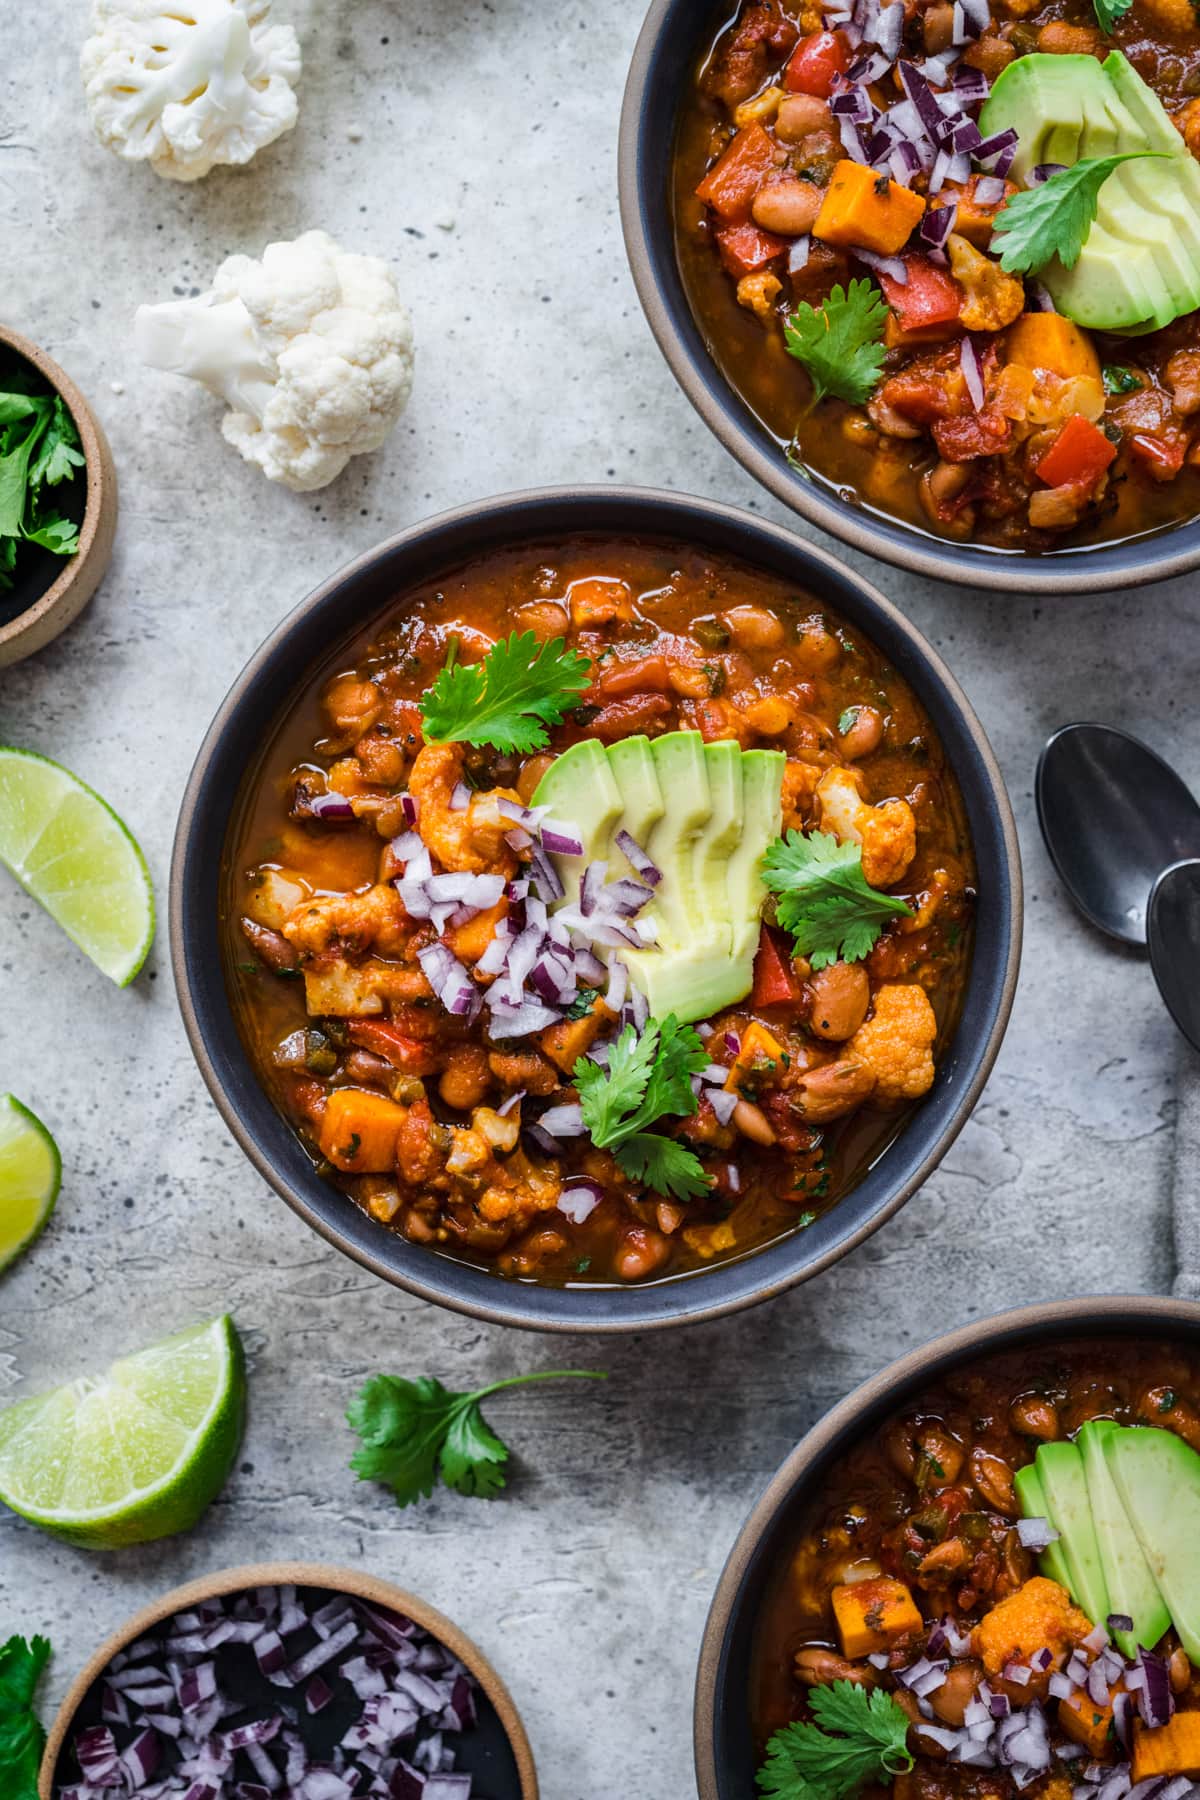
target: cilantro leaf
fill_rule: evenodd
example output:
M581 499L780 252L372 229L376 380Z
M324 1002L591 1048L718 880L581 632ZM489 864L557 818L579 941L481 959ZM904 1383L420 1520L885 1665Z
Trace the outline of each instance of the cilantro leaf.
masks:
M39 1767L47 1735L33 1708L34 1692L51 1654L50 1643L44 1638L36 1636L29 1641L14 1635L0 1647L0 1790L7 1800L37 1800Z
M531 631L498 642L480 664L459 665L453 645L446 664L421 702L425 736L431 742L464 742L522 754L546 748L549 741L547 726L558 725L590 682L590 661L576 652L566 650L562 638L541 644Z
M37 458L30 470L30 488L36 492L44 484L54 486L71 477L75 469L85 467L85 460L75 424L61 397L55 394L52 415Z
M691 1149L671 1138L648 1132L639 1132L619 1145L615 1151L616 1160L631 1179L641 1182L654 1193L682 1200L695 1198L710 1192L711 1182L700 1160Z
M764 882L777 897L776 918L794 936L797 950L818 970L835 961L860 961L871 951L886 921L897 915L912 916L906 902L871 887L863 876L861 846L818 832L804 835L792 830L769 847L761 863Z
M39 518L35 526L24 531L23 535L25 540L64 556L72 556L77 552L79 545L79 528L75 522L56 514L49 514Z
M1104 366L1102 373L1105 392L1110 395L1121 395L1140 390L1143 384L1142 379L1138 373L1124 365L1110 364Z
M796 1722L777 1730L767 1744L767 1758L756 1777L757 1785L767 1800L843 1800L869 1781L882 1780L913 1767L914 1758L907 1747L908 1718L893 1697L882 1689L871 1691L845 1680L811 1690L810 1707L819 1724Z
M846 290L837 284L818 309L805 301L784 323L786 349L805 366L814 387L814 405L830 394L852 403L863 404L876 388L885 355L882 333L888 310L878 289L866 279L853 279Z
M605 1067L584 1057L576 1063L572 1078L579 1094L584 1123L596 1147L612 1149L622 1170L657 1193L683 1199L708 1191L710 1183L698 1158L688 1148L645 1129L663 1117L694 1115L698 1104L690 1078L708 1065L709 1057L697 1033L670 1014L664 1021L648 1020L640 1037L628 1024L612 1048Z
M1102 31L1107 35L1111 35L1116 22L1130 9L1133 0L1093 0L1095 14Z
M573 1378L605 1380L607 1376L597 1371L544 1371L503 1380L474 1392L454 1392L429 1376L411 1380L388 1375L372 1376L351 1402L345 1417L362 1442L349 1464L360 1479L378 1481L391 1488L402 1507L431 1496L439 1476L447 1486L464 1495L492 1498L507 1484L502 1470L510 1452L488 1425L481 1411L482 1400L507 1388L540 1381Z
M1057 257L1066 270L1075 267L1096 216L1100 189L1116 168L1125 161L1147 156L1163 156L1164 152L1136 151L1083 160L1049 177L1043 184L1012 196L996 216L991 247L999 252L1001 267L1009 273L1030 273L1040 270Z

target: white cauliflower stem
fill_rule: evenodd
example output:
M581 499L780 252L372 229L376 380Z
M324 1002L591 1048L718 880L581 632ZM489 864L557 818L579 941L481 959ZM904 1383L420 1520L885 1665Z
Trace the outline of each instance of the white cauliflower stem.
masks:
M80 55L88 108L98 136L111 149L130 160L147 160L159 175L181 181L199 180L218 164L243 164L297 123L298 103L293 89L302 69L299 42L291 26L269 24L271 0L92 0L91 34Z
M336 479L351 457L379 449L401 415L411 392L413 355L412 322L387 265L379 258L347 253L326 232L310 231L294 241L270 244L259 261L237 254L220 266L211 291L197 298L138 308L134 341L146 363L199 381L231 406L221 426L226 440L270 478L296 491L316 490Z

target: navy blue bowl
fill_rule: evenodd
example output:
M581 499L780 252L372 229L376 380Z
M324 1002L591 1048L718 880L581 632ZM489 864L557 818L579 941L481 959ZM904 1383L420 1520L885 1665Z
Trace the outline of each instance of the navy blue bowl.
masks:
M916 629L884 596L828 554L749 514L691 496L613 487L545 490L492 499L414 526L365 555L324 583L285 618L239 676L205 738L187 788L176 833L170 897L172 960L179 1000L194 1053L223 1118L251 1160L293 1209L331 1243L383 1278L425 1298L495 1322L543 1329L613 1331L662 1327L720 1315L763 1300L825 1269L868 1237L912 1195L938 1163L977 1101L1003 1038L1017 979L1022 915L1019 850L1003 779L978 721L950 672ZM961 787L978 868L979 895L973 960L960 1022L929 1096L857 1186L813 1225L742 1257L693 1273L627 1288L551 1287L509 1280L408 1242L367 1217L342 1191L318 1177L299 1139L260 1084L240 1038L223 977L219 925L220 871L239 789L296 693L342 643L397 606L396 596L472 558L512 546L587 533L689 544L759 566L796 584L861 629L910 683L932 719Z
M927 576L980 588L1060 593L1089 593L1141 585L1186 572L1200 565L1200 519L1112 544L1078 546L1037 555L945 540L843 497L838 488L815 472L806 477L792 470L778 441L722 373L692 312L677 261L672 193L672 164L680 110L699 60L731 16L729 0L652 0L628 76L621 123L619 151L620 206L628 256L643 309L662 352L684 392L719 440L765 488L808 520L858 550Z

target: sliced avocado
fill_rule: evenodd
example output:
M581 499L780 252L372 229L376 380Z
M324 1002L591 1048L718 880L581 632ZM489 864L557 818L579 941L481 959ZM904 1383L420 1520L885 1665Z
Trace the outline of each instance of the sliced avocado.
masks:
M614 777L604 748L597 740L581 740L561 754L543 776L533 796L533 805L550 807L552 817L577 829L583 845L582 856L558 858L559 871L568 903L577 899L585 865L608 855L609 837L623 811L622 793Z
M1183 141L1158 97L1121 52L1113 50L1100 67L1123 106L1133 118L1142 135L1146 148L1160 150L1176 155L1184 153Z
M710 818L695 846L695 892L712 929L713 952L728 958L732 944L733 918L727 872L729 860L743 837L743 752L735 740L722 740L706 744L704 753L712 807Z
M1156 96L1119 51L1112 52L1102 66L1093 57L1034 54L1019 58L1000 74L980 115L980 128L987 136L1013 126L1020 136L1012 173L1023 182L1040 162L1064 164L1126 152L1155 152L1155 160L1125 162L1110 174L1100 190L1097 215L1073 269L1054 261L1039 272L1060 313L1089 328L1138 332L1159 327L1200 306L1200 171Z
M659 784L650 740L643 735L627 738L609 747L607 757L610 770L620 791L623 805L619 826L630 834L641 847L645 848L653 828L663 816L665 803ZM614 871L621 869L620 851L615 849L610 852L610 865Z
M1024 1517L1046 1519L1052 1523L1047 1500L1035 1464L1031 1463L1016 1471L1014 1484ZM1042 1574L1070 1591L1072 1585L1060 1542L1053 1543L1039 1555L1039 1569Z
M1178 1635L1192 1663L1200 1666L1200 1456L1171 1431L1153 1427L1118 1428L1106 1438L1104 1448L1108 1467Z
M703 902L697 891L695 847L713 812L703 739L697 731L680 731L665 734L652 742L655 768L666 809L645 846L650 857L663 873L651 910L659 927L659 944L664 950L686 947L693 938L697 921L704 918Z
M1112 1612L1132 1618L1132 1631L1115 1630L1112 1635L1127 1657L1136 1658L1139 1644L1152 1650L1172 1622L1156 1583L1107 1464L1106 1442L1119 1428L1113 1420L1094 1420L1082 1425L1076 1440L1083 1457L1090 1504Z
M728 862L727 877L732 918L734 922L732 953L734 963L751 971L740 994L750 991L753 964L761 933L761 920L767 892L761 873L761 862L767 848L780 834L782 826L782 786L786 757L783 752L755 750L743 754L743 830L741 840Z
M1052 1522L1060 1534L1060 1545L1068 1574L1068 1586L1073 1597L1092 1622L1104 1624L1111 1610L1104 1570L1095 1533L1082 1454L1075 1443L1060 1441L1041 1445L1037 1453L1036 1464Z

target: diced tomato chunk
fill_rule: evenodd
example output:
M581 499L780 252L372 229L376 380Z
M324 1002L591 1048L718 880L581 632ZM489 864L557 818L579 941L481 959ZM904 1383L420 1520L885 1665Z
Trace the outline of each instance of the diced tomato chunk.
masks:
M787 240L761 230L751 222L719 228L714 234L723 263L727 271L738 278L762 270L789 247Z
M721 217L731 221L748 219L753 200L766 175L778 165L780 152L762 125L756 121L736 134L696 189L697 196L711 206Z
M951 275L922 256L916 255L904 258L908 277L904 285L888 274L880 272L877 277L889 305L893 310L903 331L910 332L957 323L964 292Z
M408 1074L423 1076L433 1074L441 1068L443 1059L432 1045L410 1037L393 1024L383 1021L355 1021L348 1022L348 1035L356 1045L384 1059L394 1067Z
M665 694L672 692L669 667L665 657L657 655L623 663L614 661L605 666L594 684L594 692L603 699L615 698L639 692L654 692Z
M1070 485L1092 487L1118 454L1116 447L1099 427L1079 413L1069 418L1048 450L1037 464L1037 475L1051 487Z
M1174 479L1181 470L1187 447L1187 436L1181 432L1168 437L1147 433L1135 433L1130 440L1130 449L1133 456L1152 477L1160 482Z
M803 39L795 49L783 73L784 85L790 90L828 100L832 92L836 77L845 74L848 64L847 53L840 37L834 32L823 31Z
M994 455L1008 448L1013 432L1012 422L998 413L981 412L977 414L940 420L934 423L932 431L940 455L948 462L965 462Z
M754 965L754 975L751 1002L755 1007L795 1004L800 998L801 987L788 956L777 934L764 925Z

